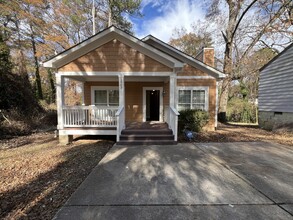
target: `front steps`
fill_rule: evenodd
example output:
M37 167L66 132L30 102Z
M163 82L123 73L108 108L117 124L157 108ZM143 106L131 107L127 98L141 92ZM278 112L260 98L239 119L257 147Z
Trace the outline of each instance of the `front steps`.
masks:
M126 129L122 130L119 143L118 141L117 144L120 145L174 145L178 143L174 140L174 136L172 130L168 128L154 129L147 128L143 129L139 128L140 129L135 129L131 128L133 129Z

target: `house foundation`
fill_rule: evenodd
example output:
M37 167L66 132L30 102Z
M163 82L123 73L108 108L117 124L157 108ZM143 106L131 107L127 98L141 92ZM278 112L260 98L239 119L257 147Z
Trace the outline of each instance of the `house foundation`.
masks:
M59 143L62 145L66 145L72 142L73 140L73 135L59 135Z

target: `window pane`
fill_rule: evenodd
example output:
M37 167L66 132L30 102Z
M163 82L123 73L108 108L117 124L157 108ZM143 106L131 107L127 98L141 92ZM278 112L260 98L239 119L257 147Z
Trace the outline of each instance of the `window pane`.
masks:
M203 90L193 90L193 98L192 102L195 103L199 104L200 103L205 103L205 91Z
M186 109L190 109L190 104L178 104L178 111L185 110Z
M107 90L95 90L95 104L100 105L107 105Z
M191 101L191 91L189 90L179 90L179 103L190 103Z
M109 105L112 106L118 106L119 104L119 90L108 90L109 94Z
M192 107L192 109L196 109L205 110L205 104L193 104Z

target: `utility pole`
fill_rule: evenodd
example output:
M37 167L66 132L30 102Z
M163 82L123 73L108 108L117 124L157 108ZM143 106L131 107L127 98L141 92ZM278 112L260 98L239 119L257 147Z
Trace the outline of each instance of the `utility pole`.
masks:
M112 9L111 11L112 5L112 1L110 0L108 2L108 26L109 28L112 24Z
M93 26L93 35L97 34L96 33L95 24L95 0L93 0L92 3L92 12Z

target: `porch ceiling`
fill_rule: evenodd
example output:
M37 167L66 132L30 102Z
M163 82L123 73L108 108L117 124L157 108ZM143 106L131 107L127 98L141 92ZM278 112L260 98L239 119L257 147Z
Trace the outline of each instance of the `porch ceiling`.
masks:
M124 81L127 82L164 82L169 80L169 77L167 76L125 76ZM103 81L114 82L118 81L118 77L116 76L66 76L66 78L67 78L82 82L91 81Z

